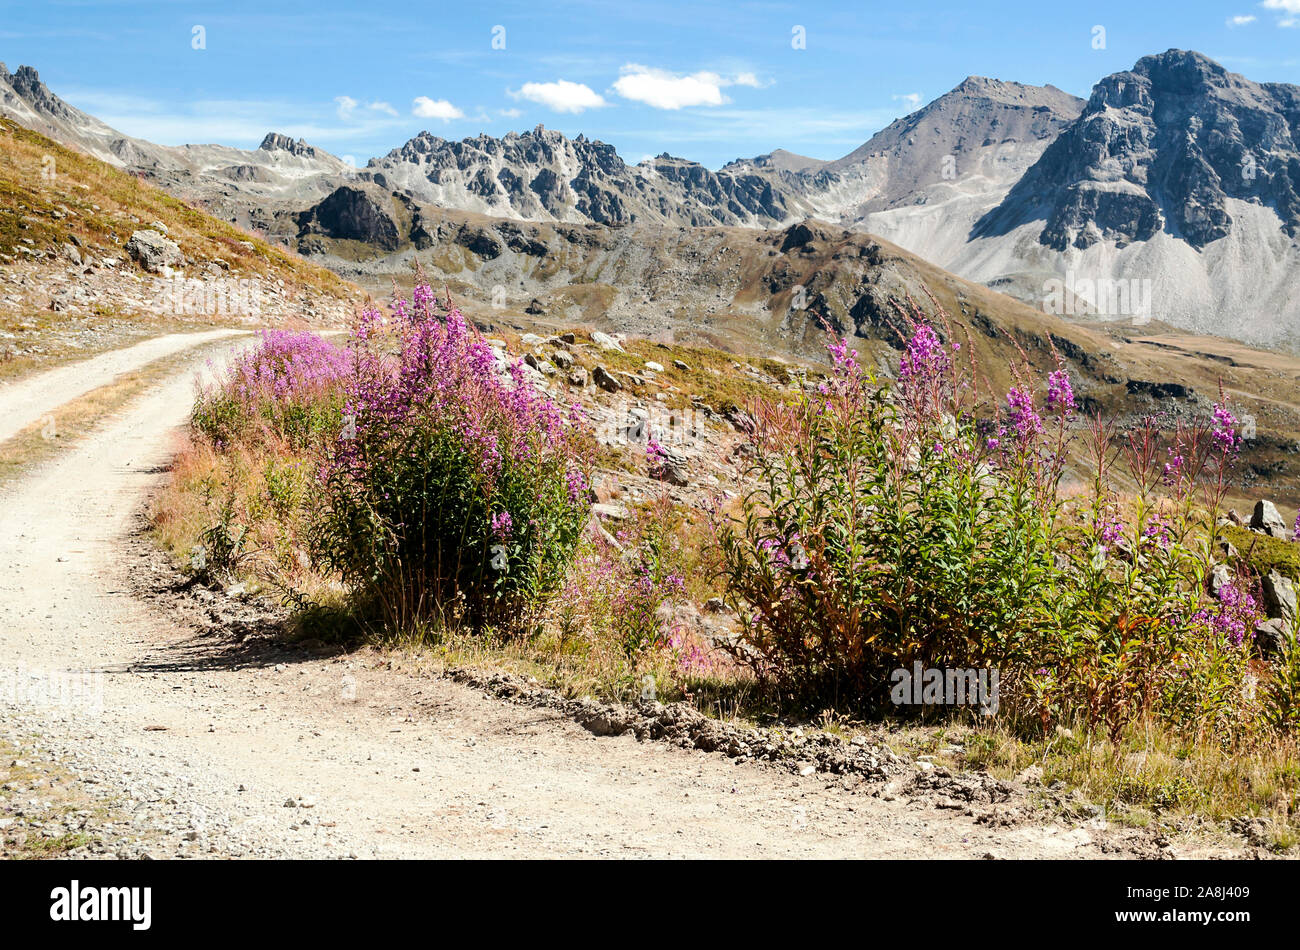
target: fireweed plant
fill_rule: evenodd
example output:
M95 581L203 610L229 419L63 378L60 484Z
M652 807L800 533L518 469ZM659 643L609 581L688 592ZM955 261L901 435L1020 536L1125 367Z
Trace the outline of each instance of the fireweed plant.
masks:
M1253 582L1241 564L1212 597L1205 583L1213 558L1216 522L1239 443L1235 419L1222 396L1209 423L1148 421L1122 434L1098 420L1083 428L1093 475L1091 490L1071 497L1061 490L1068 444L1082 426L1068 374L1059 361L1040 392L1026 360L1013 370L1013 386L999 398L992 394L940 311L933 325L914 304L900 312L909 324L897 379L887 385L868 376L844 341L832 333L828 347L835 373L818 391L756 406L754 487L731 514L717 508L712 514L728 599L742 626L730 652L783 700L870 710L887 709L891 671L919 662L927 667L999 669L1001 711L1034 731L1081 721L1116 738L1128 724L1147 716L1219 742L1252 731L1268 681L1256 685L1250 653L1258 614ZM1129 498L1115 490L1117 467L1135 487Z
M200 389L192 418L193 426L218 446L249 436L252 428L262 426L296 448L304 448L337 431L341 414L342 397L341 382L352 372L350 352L310 332L263 330L259 345L236 360L219 383Z
M526 381L521 363L502 364L483 339L454 308L439 316L431 288L419 284L409 302L397 296L386 315L374 307L363 312L351 340L352 371L343 385L342 426L326 449L320 469L320 508L312 529L312 551L320 565L337 572L359 602L376 610L385 622L402 627L424 620L509 631L525 630L560 583L590 511L586 464L574 433L582 424L576 413L563 411Z

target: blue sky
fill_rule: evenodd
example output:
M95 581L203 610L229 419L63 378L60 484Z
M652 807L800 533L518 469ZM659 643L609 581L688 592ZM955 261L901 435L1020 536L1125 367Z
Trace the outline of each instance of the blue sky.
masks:
M127 133L167 144L210 141L252 148L273 128L363 163L426 129L447 139L545 126L611 142L630 163L664 151L714 166L781 147L819 158L839 158L888 123L974 74L1055 86L1084 97L1100 76L1130 67L1140 56L1174 47L1196 49L1255 80L1300 83L1300 0L1145 2L850 2L666 3L646 0L419 3L264 2L96 2L92 0L0 0L0 61L34 65L55 93Z

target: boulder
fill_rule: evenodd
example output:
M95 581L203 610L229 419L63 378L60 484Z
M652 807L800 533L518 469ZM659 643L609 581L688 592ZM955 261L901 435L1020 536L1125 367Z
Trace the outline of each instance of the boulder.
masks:
M1294 622L1296 617L1297 599L1295 588L1291 580L1273 568L1261 581L1261 590L1264 608L1268 618L1284 620L1288 623Z
M164 273L164 268L183 266L184 258L179 246L157 231L151 230L135 231L125 247L126 253L148 272L158 274Z
M756 429L756 423L747 413L735 406L728 406L722 410L722 415L736 431L746 434L752 434Z
M619 391L622 387L618 380L613 377L604 367L597 365L592 373L592 378L595 384L608 392L614 393Z
M618 341L611 336L601 331L596 331L592 333L592 341L602 349L619 351L622 352L623 348Z
M688 470L688 459L675 448L659 445L659 456L650 473L653 478L679 487L683 487L689 484Z
M1221 589L1232 581L1232 573L1226 564L1219 563L1212 566L1206 581L1206 586L1208 593L1217 598Z
M1284 658L1287 641L1287 625L1283 620L1276 618L1271 618L1258 623L1255 629L1254 645L1257 652L1262 658L1271 661Z
M1274 504L1267 500L1260 500L1255 505L1249 526L1252 530L1285 540L1288 535L1286 524Z
M588 381L588 374L586 369L581 366L575 366L568 376L568 381L570 385L576 388L585 388Z
M533 298L525 309L525 312L532 315L541 315L547 313L541 302L537 298Z

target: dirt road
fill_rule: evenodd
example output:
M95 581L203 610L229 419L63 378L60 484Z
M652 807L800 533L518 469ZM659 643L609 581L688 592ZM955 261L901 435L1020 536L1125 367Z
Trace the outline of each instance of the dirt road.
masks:
M61 458L0 491L0 666L22 670L23 682L66 682L69 672L102 684L102 706L34 700L32 689L0 696L1 719L12 734L37 735L44 749L73 767L95 796L114 803L113 848L126 855L345 857L613 856L624 857L868 857L1099 856L1106 850L1090 828L1030 825L998 830L922 799L876 797L828 775L802 777L630 737L598 738L554 713L510 705L449 681L371 669L355 656L263 664L180 625L126 593L133 566L123 543L144 493L163 475L173 432L187 415L193 379L186 373L149 393Z
M246 332L231 328L200 332L171 334L153 338L130 347L108 352L92 358L52 369L18 381L0 385L0 442L10 438L24 428L60 406L112 381L117 376L138 369L151 362L204 344Z

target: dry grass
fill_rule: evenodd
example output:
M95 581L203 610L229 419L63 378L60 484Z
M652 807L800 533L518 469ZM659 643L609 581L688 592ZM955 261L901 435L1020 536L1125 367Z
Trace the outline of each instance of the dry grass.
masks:
M1109 819L1131 824L1205 822L1227 826L1242 818L1264 818L1272 847L1282 852L1300 843L1300 751L1294 739L1252 747L1225 749L1210 742L1193 742L1149 723L1134 725L1117 744L1083 730L1058 729L1048 737L1030 742L1001 728L943 730L937 735L936 744L961 740L962 753L949 757L952 765L983 770L1008 780L1035 766L1042 770L1042 784L1049 785L1058 781L1104 809Z

